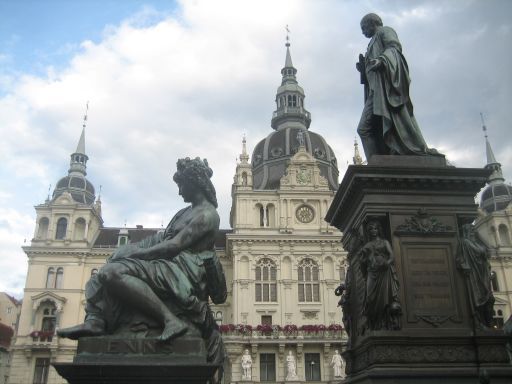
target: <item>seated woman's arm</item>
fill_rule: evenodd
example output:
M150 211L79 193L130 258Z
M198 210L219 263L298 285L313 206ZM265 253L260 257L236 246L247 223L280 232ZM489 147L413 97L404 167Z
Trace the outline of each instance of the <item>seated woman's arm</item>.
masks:
M161 242L151 247L144 249L139 249L128 257L145 260L164 259L171 259L185 249L192 248L199 242L203 240L208 236L214 236L219 226L219 217L215 210L208 211L208 210L200 213L195 217L181 230L172 238Z

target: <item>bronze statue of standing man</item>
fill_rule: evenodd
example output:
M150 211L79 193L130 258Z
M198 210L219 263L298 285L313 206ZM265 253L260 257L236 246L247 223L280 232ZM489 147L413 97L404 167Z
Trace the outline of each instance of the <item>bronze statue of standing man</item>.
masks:
M396 32L391 28L383 25L382 21L378 15L371 13L363 17L360 23L363 35L371 39L365 56L360 55L356 68L361 74L361 81L365 86L365 104L357 130L361 140L367 161L374 155L440 155L435 149L429 149L424 139L414 116L412 103L409 94L409 86L410 82L408 65L402 53L402 48Z

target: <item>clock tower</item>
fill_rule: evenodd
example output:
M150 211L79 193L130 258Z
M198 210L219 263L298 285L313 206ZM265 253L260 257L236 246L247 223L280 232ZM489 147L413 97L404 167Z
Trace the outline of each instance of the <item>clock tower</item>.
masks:
M345 254L341 245L341 233L323 220L338 186L338 170L334 152L322 136L310 130L311 114L305 107L305 93L298 83L290 52L290 45L287 41L285 65L281 72L282 80L276 94L276 108L271 117L271 133L254 147L251 158L248 153L245 136L232 187L232 204L230 216L231 232L227 234L223 265L232 282L226 308L213 308L215 313L222 312L222 322L236 325L233 331L227 330L229 337L224 338L229 357L227 379L236 382L242 380L241 359L249 341L241 330L246 326L259 327L259 333L253 331L250 341L250 349L253 366L252 381L283 382L286 378L286 357L291 354L295 358L297 375L301 380L327 382L334 379L331 361L335 350L344 350L345 341L341 327L341 314L334 291L345 274ZM339 331L310 333L306 330L330 328ZM259 370L253 367L266 367Z

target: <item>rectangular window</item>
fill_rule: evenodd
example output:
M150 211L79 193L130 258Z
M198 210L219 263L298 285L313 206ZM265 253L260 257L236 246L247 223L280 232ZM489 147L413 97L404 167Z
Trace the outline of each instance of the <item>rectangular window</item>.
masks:
M36 358L34 374L33 384L47 384L48 374L49 369L50 365L50 359L48 358Z
M276 284L270 284L270 301L275 302L277 302L277 288Z
M277 302L277 283L255 283L255 298L256 302Z
M269 302L269 284L263 284L263 301Z
M261 284L255 284L255 290L256 302L261 302L262 300L262 289Z
M267 381L275 381L276 379L275 354L266 354L262 353L260 356L260 381L264 382Z
M320 353L304 353L305 371L305 375L306 381L321 381L320 362Z
M320 301L319 285L318 284L314 284L313 287L313 301L318 302Z
M272 325L272 316L270 315L262 315L261 318L261 324L264 325Z

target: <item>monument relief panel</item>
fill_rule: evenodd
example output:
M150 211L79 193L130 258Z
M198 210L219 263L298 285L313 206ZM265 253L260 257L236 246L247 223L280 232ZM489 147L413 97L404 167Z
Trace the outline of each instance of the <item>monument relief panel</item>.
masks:
M427 248L414 242L403 241L401 249L405 288L408 318L408 322L417 322L419 318L433 325L437 326L449 319L455 320L459 317L457 300L455 294L455 283L453 273L451 243L431 245Z

